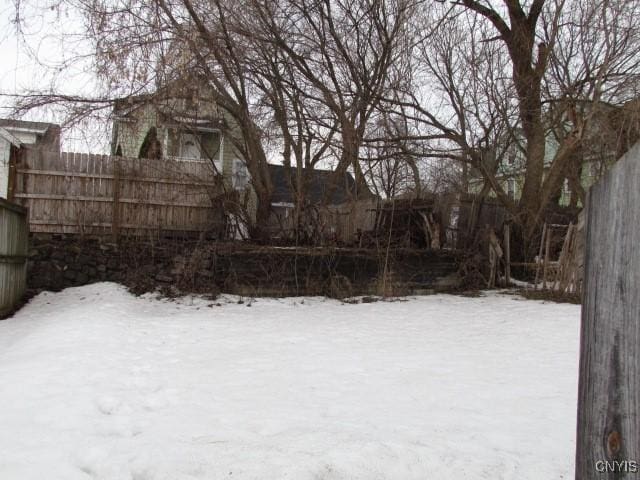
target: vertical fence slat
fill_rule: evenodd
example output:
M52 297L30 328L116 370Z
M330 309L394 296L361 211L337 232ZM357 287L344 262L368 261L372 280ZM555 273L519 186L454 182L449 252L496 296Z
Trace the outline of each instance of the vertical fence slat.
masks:
M636 144L589 193L587 209L586 262L582 316L576 466L576 479L583 480L631 478L636 476L628 462L640 463L640 289L640 255L637 250L640 242L640 144Z
M31 230L35 232L107 234L122 233L144 235L161 231L183 232L197 232L217 228L215 224L203 221L209 217L207 210L212 208L211 196L206 193L208 189L214 188L213 175L205 162L188 162L177 160L162 160L138 159L81 154L70 152L47 152L36 149L26 149L24 153L26 161L22 163L19 173L24 180L23 184L16 192L16 199L29 210Z
M26 267L28 248L28 227L26 210L19 206L0 198L0 318L10 313L20 301L26 289Z

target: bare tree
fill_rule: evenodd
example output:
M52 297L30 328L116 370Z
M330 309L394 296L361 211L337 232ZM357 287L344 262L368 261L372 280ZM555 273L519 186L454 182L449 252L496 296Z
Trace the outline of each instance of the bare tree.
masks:
M276 132L277 144L281 147L283 163L287 172L287 177L294 201L293 218L297 236L300 231L308 231L307 224L314 221L308 196L308 190L313 178L313 169L319 164L328 160L333 151L332 146L337 129L337 124L325 105L307 94L307 81L288 60L284 54L273 43L263 42L250 30L246 30L247 25L239 25L249 40L255 43L256 59L252 62L253 80L262 95L262 101L266 109L271 112L271 125L266 127Z
M93 46L92 65L99 82L97 93L89 96L59 94L55 86L22 96L17 105L17 112L54 104L65 106L69 121L80 119L98 110L110 109L118 101L144 94L148 102L163 102L190 83L199 83L208 98L231 117L233 125L227 125L226 131L240 155L246 162L257 198L256 221L253 230L254 236L263 236L270 214L271 185L263 139L263 133L258 124L254 85L250 80L251 71L247 67L251 55L241 35L235 35L230 25L231 10L227 2L191 0L177 2L165 0L142 1L134 0L62 0L53 8L74 10L85 21L85 29L81 36ZM63 68L73 68L73 60L80 62L85 58L69 56ZM24 8L22 1L15 8ZM237 131L242 131L241 135L233 135Z
M573 165L581 165L584 159L583 153L590 132L589 125L600 115L597 106L604 100L618 105L631 97L632 85L637 85L639 46L638 29L631 19L638 8L638 1L603 0L598 2L534 0L530 2L507 0L503 3L463 0L452 4L436 3L423 10L422 30L417 33L413 51L412 87L400 95L383 103L389 114L404 118L413 125L404 139L416 141L425 157L448 159L460 164L462 183L467 183L471 167L484 178L483 194L492 189L520 225L525 241L534 232L546 208L554 198ZM521 198L517 203L499 181L502 167L515 153L524 159L520 171L523 181ZM548 149L550 139L556 142Z
M555 190L564 177L567 165L584 137L592 110L576 108L578 99L592 104L601 101L604 93L612 88L619 89L620 79L624 83L637 75L638 48L637 27L631 22L623 19L638 10L638 2L623 2L612 0L593 2L532 0L529 5L523 1L505 0L503 10L477 0L462 0L462 6L486 19L493 27L497 35L494 40L505 46L512 68L511 80L517 95L520 127L524 136L525 173L521 199L518 206L518 212L527 234L535 227ZM545 173L545 150L550 118L562 123L562 135L557 136L558 146ZM581 42L578 63L573 55L567 55L575 46L576 35ZM545 102L552 102L557 111L544 109ZM545 98L545 91L553 96Z
M99 76L101 92L89 98L49 91L24 96L18 108L32 108L51 103L68 105L75 119L109 106L116 99L146 93L156 98L169 94L169 87L183 78L199 78L211 87L212 101L229 113L240 132L233 144L246 160L258 201L255 234L263 233L269 216L271 187L266 153L270 147L280 149L284 164L297 167L290 180L299 206L305 203L305 172L336 155L335 184L350 168L361 193L372 180L385 196L410 187L420 194L426 185L453 181L466 190L473 172L482 176L481 192L494 191L529 237L567 178L574 203L585 198L578 179L585 159L596 154L592 133L604 116L598 105L627 105L625 112L632 109L637 91L640 51L639 29L635 22L640 0L505 0L501 3L481 0L462 0L451 3L415 0L247 0L232 3L219 0L61 0L61 5L78 10L86 21L85 37L93 45L92 64ZM522 194L518 203L503 186L501 167L515 153L524 159ZM625 128L627 143L633 136L626 117L613 108L608 114L614 138L616 128ZM613 139L613 149L621 150L621 140Z
M385 2L372 0L338 1L326 0L316 1L306 0L272 1L260 2L260 21L265 39L273 43L286 57L299 74L305 78L305 97L323 104L328 108L338 125L339 143L339 158L335 171L335 179L341 179L348 168L353 169L359 190L366 190L366 179L359 163L360 153L367 130L381 100L390 87L391 67L401 52L403 33L414 4L408 0L396 0Z

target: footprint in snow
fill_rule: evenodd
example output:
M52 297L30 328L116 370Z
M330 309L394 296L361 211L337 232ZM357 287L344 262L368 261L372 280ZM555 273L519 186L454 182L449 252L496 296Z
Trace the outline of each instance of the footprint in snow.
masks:
M122 402L118 399L114 397L108 396L104 396L96 399L96 405L98 409L102 414L107 415L111 415L116 412L119 408Z

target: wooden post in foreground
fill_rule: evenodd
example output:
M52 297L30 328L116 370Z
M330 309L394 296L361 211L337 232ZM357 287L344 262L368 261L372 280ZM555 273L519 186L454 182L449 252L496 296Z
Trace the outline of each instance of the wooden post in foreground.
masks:
M585 283L582 312L576 463L576 480L603 480L640 478L640 144L636 144L590 192L588 197Z
M504 227L504 244L505 266L505 287L509 287L511 283L511 266L510 243L510 224L507 222L505 222Z
M543 226L542 234L540 244L539 254L536 263L536 271L534 283L534 290L537 290L538 286L539 273L542 260L543 249L546 236L547 232L547 226L546 221Z

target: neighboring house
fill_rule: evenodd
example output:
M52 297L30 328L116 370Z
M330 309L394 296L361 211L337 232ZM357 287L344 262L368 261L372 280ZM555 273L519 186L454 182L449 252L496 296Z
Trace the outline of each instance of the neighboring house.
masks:
M598 110L590 115L588 126L583 138L581 150L576 154L580 156L580 170L574 173L576 182L586 191L607 171L609 167L629 149L640 137L640 100L634 100L620 107L602 103L597 104ZM497 168L496 177L504 190L510 197L516 200L520 199L524 183L525 159L524 153L513 142L507 149L506 153ZM545 175L558 150L559 144L550 131L546 138L545 153ZM469 183L469 193L478 193L482 188L484 181L479 171L472 171ZM571 197L571 190L568 180L565 179L559 201L561 205L568 205ZM495 161L489 152L488 163ZM595 108L592 104L587 108Z
M11 170L11 166L16 163L16 157L21 146L21 141L5 129L0 126L0 198L8 199L10 190L10 180L12 177Z
M30 146L50 150L60 151L60 126L50 123L5 119L0 119L0 198L9 199L12 195L12 180L13 176L12 169L17 162L17 158L19 151L22 146Z
M364 227L362 222L369 212L364 211L363 197L369 202L376 198L371 192L358 191L360 201L353 203L357 183L351 173L347 172L336 182L333 177L334 171L314 169L300 171L296 168L270 164L269 168L273 190L271 196L271 208L272 212L270 220L272 238L287 238L292 241L291 234L303 226L303 235L307 241L320 242L327 240L354 241L357 230ZM296 224L295 211L296 201L295 182L298 172L305 181L303 208L303 224ZM366 215L357 215L363 211Z
M502 156L502 161L497 165L495 177L498 182L509 197L515 200L519 200L521 196L524 183L525 161L524 152L520 151L514 142L506 148ZM470 169L469 192L475 194L480 193L484 184L484 178L479 170L474 169ZM545 163L545 173L552 162L558 147L554 139L549 136L546 139L544 165ZM494 163L496 154L491 150L485 150L484 153L487 167L489 170ZM494 197L496 193L492 190L488 196Z
M295 195L291 187L291 179L295 182L297 168L280 165L270 164L269 167L273 189L271 197L271 205L273 213L280 218L288 218L295 207ZM305 190L305 204L310 205L322 205L329 188L333 171L327 170L314 169L309 172L305 169L302 173L302 178L308 177ZM343 204L352 199L355 191L355 181L351 173L346 172L342 180L337 182L326 202L326 206L334 206Z
M225 184L232 189L250 194L246 212L251 216L255 215L255 194L251 188L249 173L244 160L234 145L242 136L242 131L230 113L216 104L213 93L208 86L194 86L199 82L184 82L160 94L137 96L118 101L114 106L111 154L116 156L158 159L169 158L186 162L209 162L222 177ZM271 164L269 168L273 187L271 202L273 224L290 222L295 202L295 196L291 188L291 175L294 179L298 170ZM313 170L308 174L304 169L302 177L307 177L305 205L323 205L333 172L328 170ZM347 172L332 190L327 202L328 206L343 204L352 199L356 184L352 175ZM238 224L233 237L246 239L246 223L243 227L237 214L226 213L232 225Z
M142 158L170 158L184 161L211 162L216 172L222 175L227 184L238 190L246 189L250 180L245 162L232 143L232 136L240 136L241 132L230 114L216 105L214 101L201 92L207 88L181 87L171 94L160 99L151 95L131 97L117 102L114 108L111 150L112 155Z
M61 130L60 126L52 123L17 120L5 119L0 119L0 127L4 129L14 136L24 145L29 146L33 146L47 150L60 151Z
M230 138L243 134L231 115L197 90L182 88L170 96L158 101L149 95L130 98L117 102L114 109L111 154L124 157L170 158L188 162L211 162L227 184L237 190L243 190L249 187L250 177L244 161ZM284 165L269 165L273 189L271 204L275 221L288 218L294 208L294 195L291 190L289 175L296 176L296 168L287 171ZM317 205L322 203L333 172L328 170L313 170L307 179L306 204ZM338 182L328 200L328 205L337 205L347 202L355 189L355 180L351 174L346 173L343 181Z

